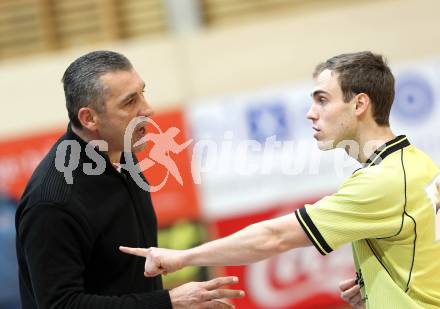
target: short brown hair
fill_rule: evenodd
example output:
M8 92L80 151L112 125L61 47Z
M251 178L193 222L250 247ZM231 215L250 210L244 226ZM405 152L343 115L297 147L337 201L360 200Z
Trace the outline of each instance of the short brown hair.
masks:
M389 116L395 93L394 84L394 77L386 61L382 55L376 54L369 51L343 54L335 56L316 66L313 76L315 78L323 71L328 69L337 74L339 84L343 94L343 98L345 102L350 101L356 94L363 93L367 94L371 100L373 109L373 117L378 125L389 126Z

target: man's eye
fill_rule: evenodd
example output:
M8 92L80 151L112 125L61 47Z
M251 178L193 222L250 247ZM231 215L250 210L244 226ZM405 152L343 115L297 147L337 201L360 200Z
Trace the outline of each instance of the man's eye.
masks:
M130 105L130 104L134 103L135 99L129 99L131 100L127 101L126 105Z

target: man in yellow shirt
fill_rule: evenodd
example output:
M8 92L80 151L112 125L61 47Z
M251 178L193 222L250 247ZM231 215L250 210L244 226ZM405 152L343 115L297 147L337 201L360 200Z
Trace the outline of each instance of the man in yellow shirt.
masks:
M389 116L394 97L394 77L382 56L367 52L337 55L318 65L313 75L316 84L312 94L313 102L306 117L312 121L313 135L322 151L342 146L348 153L364 165L342 183L337 192L324 198L312 205L306 205L292 214L251 225L236 233L189 250L179 251L156 248L143 249L120 247L123 252L146 257L145 276L151 276L174 271L189 265L209 266L249 264L273 256L294 248L314 245L321 254L326 255L346 243L352 243L357 278L341 283L342 297L355 308L440 308L440 216L438 212L438 187L440 183L440 170L428 156L413 146L405 136L395 136L389 126Z

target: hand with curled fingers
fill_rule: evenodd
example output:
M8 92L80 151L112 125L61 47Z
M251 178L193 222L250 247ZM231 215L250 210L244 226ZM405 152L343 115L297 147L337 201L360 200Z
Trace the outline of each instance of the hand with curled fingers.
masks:
M339 283L339 287L341 291L340 295L342 299L353 307L357 309L365 309L365 305L360 291L360 287L357 283L355 278L353 278L341 282Z
M186 266L183 259L183 252L185 251L160 248L151 247L146 249L144 248L133 248L121 246L118 248L124 253L146 258L145 265L144 276L148 277L152 277L163 274L165 275L168 273L174 272Z
M170 297L174 309L194 308L195 309L207 309L211 308L216 309L228 309L235 308L235 306L227 302L226 299L235 298L240 298L244 296L244 292L240 290L235 290L224 288L226 285L238 283L238 277L219 277L209 281L203 282L191 282L178 287L170 291Z

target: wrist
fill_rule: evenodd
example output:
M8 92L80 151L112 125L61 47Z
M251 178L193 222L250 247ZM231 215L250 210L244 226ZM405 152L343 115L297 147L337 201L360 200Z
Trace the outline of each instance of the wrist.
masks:
M189 249L181 251L180 261L181 265L181 269L182 268L189 266L193 266L192 261L193 263L193 249Z

